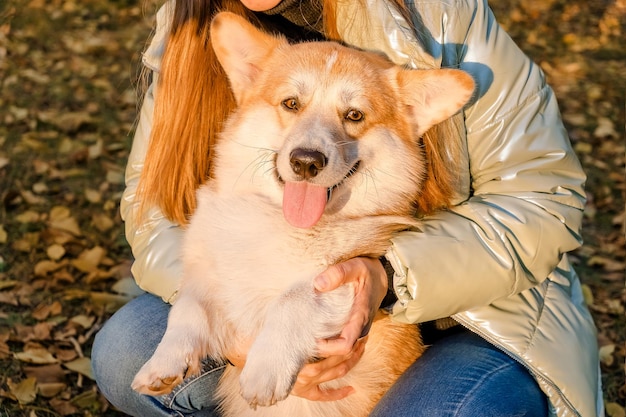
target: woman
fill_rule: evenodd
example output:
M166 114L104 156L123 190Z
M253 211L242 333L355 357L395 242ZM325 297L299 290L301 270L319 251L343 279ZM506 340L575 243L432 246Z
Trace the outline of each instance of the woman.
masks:
M463 150L461 157L448 162L460 165L449 207L424 216L422 230L400 233L383 261L358 257L330 268L314 280L319 291L329 291L348 281L356 281L359 290L351 319L338 339L319 341L320 356L328 358L303 368L292 393L313 400L335 400L351 394L351 387L330 391L319 390L319 384L346 373L358 360L367 343L360 336L388 290L386 267L395 299L388 307L396 320L420 324L430 347L390 390L371 415L379 416L495 416L518 415L547 416L603 416L594 325L583 301L579 281L565 254L579 246L585 178L563 128L554 94L546 84L542 73L498 26L485 0L456 0L396 2L385 0L302 2L296 0L188 1L168 2L157 15L157 30L143 60L154 79L146 94L127 170L127 185L121 208L135 260L133 271L137 283L147 292L118 311L97 335L92 354L94 373L104 395L122 411L137 416L217 415L211 396L224 363L207 362L203 374L184 382L171 395L154 398L132 392L129 382L154 350L164 332L169 304L174 302L181 273L177 254L183 228L195 206L194 190L210 175L210 155L213 138L233 105L226 80L206 42L208 23L215 10L226 9L243 15L267 30L279 31L293 39L338 39L356 47L381 51L397 63L420 68L455 67L471 73L477 84L476 99L461 113L426 135L454 131ZM246 358L223 358L241 366Z

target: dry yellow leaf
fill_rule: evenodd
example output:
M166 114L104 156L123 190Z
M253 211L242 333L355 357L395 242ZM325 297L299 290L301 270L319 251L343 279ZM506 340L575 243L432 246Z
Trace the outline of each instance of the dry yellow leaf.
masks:
M70 370L81 374L93 380L94 378L91 369L91 363L90 358L82 357L77 359L70 362L64 364L64 366Z
M626 417L626 411L622 406L617 403L613 402L609 402L605 404L606 412L606 414L610 417Z
M50 227L69 232L70 233L75 236L81 236L82 234L78 223L74 217L68 217L55 220L50 220Z
M71 261L71 264L82 272L88 273L95 271L102 260L106 254L106 250L99 246L93 247L95 248L85 250L81 253L77 259Z
M7 242L8 236L6 231L2 225L0 225L0 244L4 244Z
M59 260L60 259L64 256L66 252L64 247L61 245L57 244L53 244L47 248L47 254L49 258L55 261Z
M39 221L40 217L39 213L32 210L28 210L24 212L15 216L15 220L16 220L21 223L34 223L38 221Z
M71 213L70 209L68 207L64 206L56 206L51 209L49 214L51 222L52 221L54 221L70 217Z
M96 229L101 232L105 232L111 229L115 224L113 220L109 216L102 214L95 214L92 218L92 223Z
M76 316L71 318L70 321L71 322L79 325L86 329L92 328L91 327L95 321L95 317L91 317L84 315L78 315Z
M39 346L34 346L26 349L25 351L14 354L17 359L21 361L26 363L39 364L51 364L59 362L53 355L44 348Z
M44 260L35 264L33 272L34 272L35 276L39 276L42 277L47 275L52 272L56 271L65 265L66 265L66 261L59 263L54 261L48 260Z
M85 190L85 198L91 203L97 203L101 202L102 198L102 194L97 190L91 189L92 188L88 188L86 189Z
M38 383L37 385L39 394L43 397L50 398L54 397L63 391L67 386L67 384L60 382L45 382L43 383Z
M607 366L611 366L614 362L614 360L615 344L609 344L599 348L599 355L601 363L602 363Z
M34 377L30 377L23 380L18 383L14 383L10 378L6 381L9 388L10 393L15 397L20 404L28 404L34 401L36 397L37 389L36 379Z

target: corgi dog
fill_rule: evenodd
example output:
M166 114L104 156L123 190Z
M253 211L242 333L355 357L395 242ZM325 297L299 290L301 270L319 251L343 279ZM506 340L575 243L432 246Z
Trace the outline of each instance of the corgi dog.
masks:
M337 337L347 320L355 297L351 284L323 294L313 288L313 279L330 265L358 256L380 257L386 253L396 232L418 226L414 209L426 178L428 164L420 139L429 128L460 111L473 94L473 79L461 70L410 70L394 64L382 55L346 47L335 42L288 43L284 38L266 34L235 14L221 12L212 20L210 41L228 77L238 107L227 120L215 150L212 180L197 191L197 208L186 230L182 250L184 276L176 303L172 306L164 336L150 360L140 370L131 385L136 391L154 396L168 393L186 377L199 373L204 357L222 358L249 348L244 369L227 365L215 394L225 417L319 417L338 416L365 417L398 376L424 352L417 325L394 323L388 314L379 313L372 325L362 358L345 376L325 384L322 388L353 387L354 393L339 401L316 402L289 395L301 368L316 357L316 340Z

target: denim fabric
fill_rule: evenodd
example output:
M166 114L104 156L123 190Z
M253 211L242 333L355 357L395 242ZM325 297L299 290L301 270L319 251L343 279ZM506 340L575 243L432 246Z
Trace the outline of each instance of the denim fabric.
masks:
M375 417L426 416L430 417L447 416L461 417L548 416L547 400L534 380L521 365L477 336L467 331L450 335L436 341L416 363L406 372L381 401L371 415ZM115 407L129 415L146 417L175 416L218 417L213 399L213 393L223 369L224 364L207 361L201 375L185 381L169 395L152 397L136 393L129 387L135 374L153 353L164 333L170 306L157 297L145 294L132 301L113 315L96 336L92 351L92 367L100 390Z
M375 417L509 417L517 416L538 417L548 417L548 401L536 382L524 367L504 353L468 330L438 340L409 368L380 401L370 416Z
M206 361L203 373L199 376L186 380L171 393L165 396L155 397L139 394L131 389L130 384L141 366L150 358L164 334L170 305L164 302L159 298L149 294L145 294L131 301L115 313L98 333L95 338L92 350L92 367L99 389L116 408L132 416L150 417L175 416L217 417L216 404L213 400L213 393L223 369L223 364Z

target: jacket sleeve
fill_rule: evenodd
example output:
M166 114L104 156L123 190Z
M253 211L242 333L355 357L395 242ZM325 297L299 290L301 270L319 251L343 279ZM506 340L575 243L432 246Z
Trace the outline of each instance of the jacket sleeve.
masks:
M137 213L140 202L137 197L137 188L148 146L152 124L155 90L158 83L158 73L163 46L169 23L166 7L164 6L157 15L157 30L149 47L143 55L143 64L152 71L152 83L145 94L126 169L125 180L126 186L121 200L120 211L125 224L125 233L134 257L132 273L139 287L162 298L166 302L174 302L182 273L182 268L179 259L179 250L182 239L182 231L177 224L170 222L157 207L149 207L144 218L140 218Z
M557 266L563 255L581 245L580 229L584 204L584 175L563 126L555 97L540 68L527 58L496 22L485 0L456 1L457 9L447 15L444 31L462 32L457 63L472 74L478 85L477 98L464 112L471 187L468 199L449 210L425 218L419 229L399 234L387 255L395 270L394 285L399 301L393 308L394 317L400 321L421 322L445 317L519 293L545 280Z

